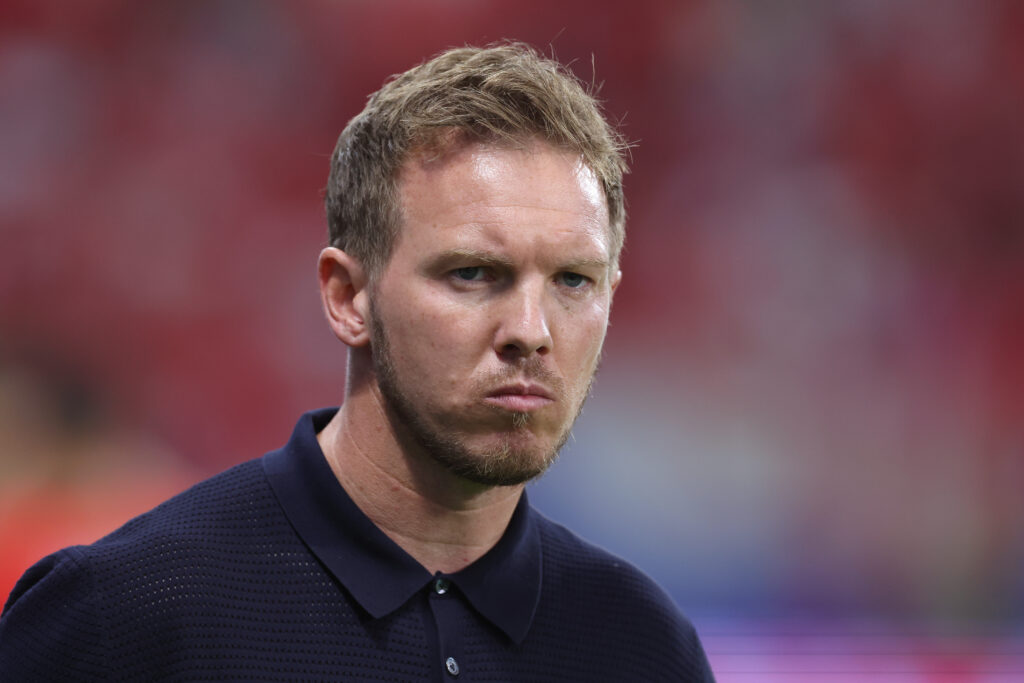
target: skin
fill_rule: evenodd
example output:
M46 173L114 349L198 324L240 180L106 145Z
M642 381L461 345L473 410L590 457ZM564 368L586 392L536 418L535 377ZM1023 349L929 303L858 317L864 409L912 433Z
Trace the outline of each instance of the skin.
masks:
M609 251L607 207L598 181L577 156L534 140L518 148L457 142L439 154L409 158L398 177L403 222L389 263L372 281L359 262L341 250L327 247L320 256L319 273L323 305L333 332L350 347L345 401L340 411L317 437L333 472L357 505L390 537L430 571L455 572L484 555L503 534L526 481L544 471L557 454L583 404L599 360L613 294L621 278Z

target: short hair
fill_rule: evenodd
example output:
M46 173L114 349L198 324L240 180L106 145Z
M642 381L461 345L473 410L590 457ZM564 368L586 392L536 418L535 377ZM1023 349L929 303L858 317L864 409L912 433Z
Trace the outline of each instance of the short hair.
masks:
M459 140L519 144L534 138L580 155L602 185L608 209L612 263L616 263L624 241L625 215L622 178L627 169L624 153L628 147L619 133L608 123L591 91L561 64L520 43L504 43L483 47L452 48L405 72L391 77L380 90L370 96L366 107L345 126L334 149L325 200L330 244L359 259L372 277L383 270L391 255L401 218L398 196L398 173L408 157L420 149L444 142L453 131Z

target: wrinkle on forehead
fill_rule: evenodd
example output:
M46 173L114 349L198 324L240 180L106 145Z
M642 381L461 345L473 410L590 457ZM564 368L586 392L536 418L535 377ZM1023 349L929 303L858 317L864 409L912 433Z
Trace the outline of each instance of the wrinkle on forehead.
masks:
M605 199L602 187L596 175L581 155L576 155L573 171L580 189L586 198L588 202L601 206L605 206ZM481 180L495 180L500 176L502 165L508 165L509 161L504 157L489 153L495 146L477 148L471 152L474 172ZM538 141L533 141L531 145L521 150L526 153L536 153L542 151L547 151L568 156L572 154Z
M425 149L407 160L403 167L399 196L404 218L418 220L439 227L459 228L480 232L492 223L503 225L508 220L513 222L525 215L519 211L551 213L552 218L539 218L549 226L549 235L582 230L595 236L605 249L610 249L610 228L607 224L607 206L602 186L596 175L579 154L533 139L521 144L468 142L452 144L444 148ZM562 226L553 214L567 212L577 215L572 231Z

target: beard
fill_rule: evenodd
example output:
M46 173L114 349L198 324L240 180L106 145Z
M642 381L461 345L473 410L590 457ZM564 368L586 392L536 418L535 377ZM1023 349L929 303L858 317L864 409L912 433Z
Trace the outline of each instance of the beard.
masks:
M374 368L386 412L397 435L405 434L420 448L449 471L469 481L487 486L511 486L521 484L540 476L549 468L566 442L589 394L596 368L591 373L586 389L573 417L563 425L557 439L547 448L532 443L531 424L535 417L527 412L508 411L497 407L485 406L479 408L486 424L492 424L500 434L499 444L485 449L474 449L459 435L455 421L450 427L432 422L421 407L411 400L394 362L385 328L371 304L369 317ZM487 389L524 376L547 384L564 400L563 382L535 356L515 364L510 364L480 382L477 393L484 395Z

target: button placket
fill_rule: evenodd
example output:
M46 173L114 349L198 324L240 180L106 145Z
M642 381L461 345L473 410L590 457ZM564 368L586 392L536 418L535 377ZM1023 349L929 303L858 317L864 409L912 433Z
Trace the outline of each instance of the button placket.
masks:
M466 615L466 606L450 578L436 573L428 585L428 604L433 615L437 631L439 663L444 671L442 677L451 680L456 678L465 679L463 655L462 631Z

